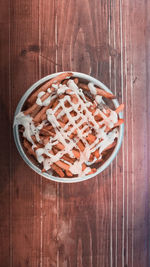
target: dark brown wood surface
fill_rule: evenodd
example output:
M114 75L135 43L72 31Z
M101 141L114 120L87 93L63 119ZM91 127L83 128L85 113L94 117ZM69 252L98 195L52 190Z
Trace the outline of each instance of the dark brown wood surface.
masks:
M150 173L149 162L150 148L149 144L150 132L150 51L150 1L146 0L41 0L1 0L0 5L0 100L0 136L1 145L0 158L1 173L0 187L0 267L7 267L113 267L150 267L150 262ZM15 146L12 133L12 125L14 112L20 98L30 85L42 77L55 72L65 70L78 71L92 75L106 84L117 96L120 102L125 102L125 130L124 141L117 157L110 166L101 174L90 180L75 184L61 184L50 181L37 175L25 164L19 155Z

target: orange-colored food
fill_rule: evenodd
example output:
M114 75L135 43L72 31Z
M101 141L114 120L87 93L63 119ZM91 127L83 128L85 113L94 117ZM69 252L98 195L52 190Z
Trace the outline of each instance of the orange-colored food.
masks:
M94 100L95 96L93 92L93 100L88 93L88 90L92 94L87 83L80 82L80 78L72 77L73 73L62 73L45 83L32 94L27 100L28 108L22 113L29 118L32 118L32 128L33 134L30 140L23 135L23 145L28 153L38 160L38 152L41 153L43 162L43 172L47 170L44 164L44 160L49 160L50 167L60 178L77 176L74 173L75 167L73 170L72 166L78 166L78 165L82 157L81 166L83 174L86 170L86 175L92 174L96 172L96 168L93 167L93 162L98 163L98 162L103 163L103 156L109 153L110 149L114 148L117 142L117 138L112 142L109 141L107 147L106 145L101 153L99 148L104 137L97 137L96 131L103 131L105 136L111 133L113 129L118 127L125 121L119 118L119 114L124 108L124 104L122 104L115 110L113 114L111 109L105 105L105 108L99 110L98 103ZM116 97L112 94L107 92L100 88L95 86L96 95L111 99ZM69 81L74 82L74 85L83 92L87 91L86 95L79 94L71 87ZM40 92L40 100L43 105L38 102L37 99ZM56 94L59 87L63 91L58 94ZM24 127L21 127L20 134L24 133ZM114 123L108 120L114 116ZM87 153L89 165L86 161ZM83 108L86 103L88 103L87 107ZM48 99L48 105L44 101ZM66 149L67 143L70 149ZM49 150L45 147L49 145ZM51 96L54 96L51 100Z

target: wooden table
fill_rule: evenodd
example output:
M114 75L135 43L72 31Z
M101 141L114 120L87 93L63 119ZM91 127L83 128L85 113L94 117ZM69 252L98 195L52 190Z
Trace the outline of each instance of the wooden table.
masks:
M149 181L150 175L149 162L150 148L149 144L150 130L150 90L149 86L150 78L150 1L134 0L52 0L1 0L0 7L0 56L1 90L0 105L1 129L1 154L0 159L1 169L0 192L0 267L7 267L56 267L146 267L150 266L150 206ZM124 141L117 157L113 162L103 173L92 179L84 182L73 184L64 184L52 182L41 177L32 171L22 160L15 146L12 133L12 123L14 113L17 103L28 87L43 76L62 70L73 70L89 74L97 78L107 85L116 95L120 103L125 102L125 130Z

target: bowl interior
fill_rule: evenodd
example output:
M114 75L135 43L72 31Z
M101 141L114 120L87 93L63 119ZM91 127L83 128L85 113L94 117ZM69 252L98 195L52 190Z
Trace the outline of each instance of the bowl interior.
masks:
M19 133L18 126L14 124L13 129L14 137L17 148L20 154L26 163L35 171L40 175L48 179L59 182L64 182L69 183L83 181L91 178L95 176L104 170L113 160L117 154L120 148L122 142L124 129L124 125L122 124L119 128L119 138L118 136L116 147L111 150L110 150L105 159L104 163L99 164L101 163L93 164L93 166L98 170L93 174L91 174L83 177L67 178L61 178L57 176L51 175L51 171L42 173L41 170L41 166L32 156L28 155L27 154L22 144L21 138ZM36 90L44 83L48 80L62 73L62 72L58 73L55 73L51 75L49 75L41 79L31 86L25 93L19 102L15 112L15 116L26 107L26 101L31 94ZM111 93L111 91L102 83L96 79L88 75L82 73L74 72L73 73L73 77L77 77L79 78L81 82L86 82L84 83L92 82L106 91ZM111 100L107 100L107 104L113 109L117 108L119 105L118 101L115 99ZM121 111L119 114L119 118L123 118L123 115ZM105 101L106 103L106 98Z

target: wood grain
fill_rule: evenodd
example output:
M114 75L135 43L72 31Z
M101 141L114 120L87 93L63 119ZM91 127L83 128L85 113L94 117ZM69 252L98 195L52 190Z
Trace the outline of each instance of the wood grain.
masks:
M50 1L2 0L0 6L0 50L1 96L0 117L2 125L1 136L1 152L0 156L1 168L0 193L0 236L1 240L0 253L0 266L22 267L27 266L56 267L148 267L150 263L149 243L150 239L150 208L149 185L150 171L149 167L150 151L149 141L150 133L150 93L149 89L150 69L150 20L148 12L150 8L150 2L138 0L113 0L107 1L91 0L56 0ZM14 143L12 133L12 124L15 108L20 98L31 84L48 74L64 70L70 70L82 72L92 75L106 84L116 95L120 102L125 102L125 132L123 144L116 158L108 168L101 174L90 180L75 184L59 184L42 178L29 169L20 157Z
M40 247L41 238L40 234L41 234L40 218L41 214L41 184L40 179L33 171L29 169L16 152L17 152L12 138L11 164L12 164L10 193L11 211L11 240L12 238L11 251L10 266L38 266L40 263L41 245ZM18 101L26 90L33 82L39 78L39 48L38 43L39 39L38 23L38 4L35 0L30 3L27 1L10 1L10 63L9 61L10 71L11 94L10 98L11 104L11 121L12 121L14 112Z
M3 266L9 266L10 260L9 261L10 252L9 248L11 240L10 239L10 202L9 198L10 194L10 177L11 167L9 159L10 159L10 150L11 142L10 131L11 127L9 121L10 110L9 107L10 102L9 99L10 95L9 86L9 67L8 69L9 61L9 15L5 7L5 3L3 0L1 3L1 12L2 14L0 18L0 30L1 34L0 43L0 61L1 79L0 103L0 120L2 124L3 131L0 132L1 148L0 158L1 164L1 171L0 200L1 198L0 205L0 228L1 248L0 250L1 264L6 264ZM6 151L5 152L7 156L2 155L2 151ZM5 103L7 99L7 104Z

